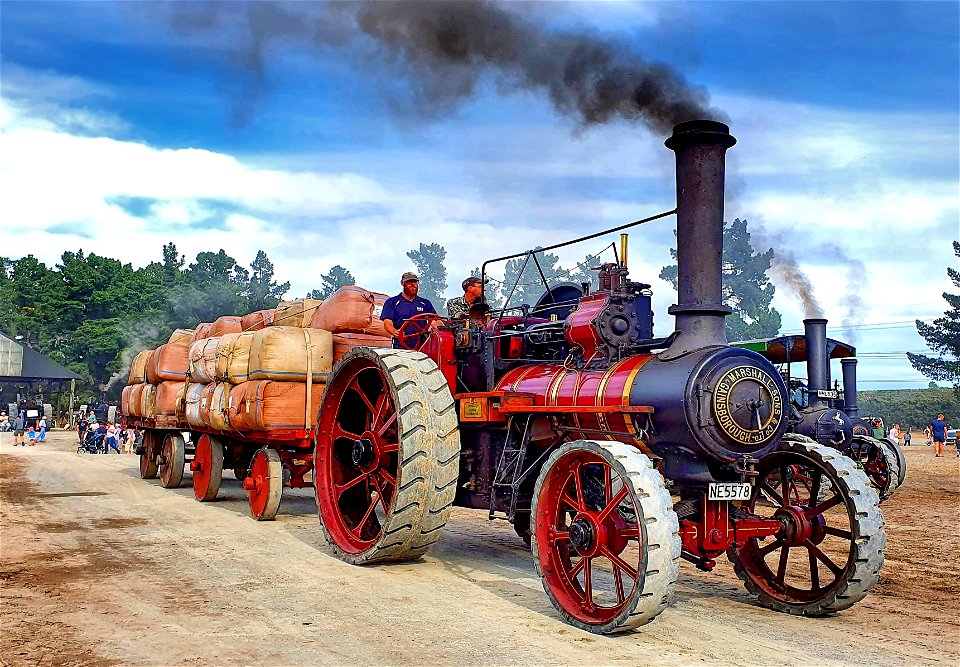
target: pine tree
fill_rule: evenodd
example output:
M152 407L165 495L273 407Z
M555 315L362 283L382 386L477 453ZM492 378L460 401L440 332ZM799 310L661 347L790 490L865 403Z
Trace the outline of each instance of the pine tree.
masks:
M767 276L775 252L772 248L763 253L757 254L752 246L746 220L735 219L732 223L725 223L723 232L722 285L723 301L734 310L725 319L725 328L728 341L734 341L772 337L778 335L781 324L781 315L771 304L776 289ZM659 278L670 282L677 289L677 264L662 267ZM677 254L675 249L671 249L671 257L676 261Z
M259 250L254 260L250 265L251 271L247 281L247 285L244 295L248 312L275 307L279 301L290 288L290 282L279 284L274 280L274 266L264 251Z
M334 265L326 275L321 278L323 285L322 289L314 289L309 293L307 298L318 299L325 299L329 297L341 287L356 284L355 278L347 269L339 265Z
M537 302L546 292L547 288L569 280L568 273L558 266L559 257L549 252L536 251L540 248L534 248L534 255L515 258L506 262L501 297L511 305L516 306L522 304L534 306ZM546 278L546 287L543 283ZM533 261L535 255L537 262Z
M929 348L937 353L937 357L910 353L906 354L914 368L932 380L952 381L955 393L960 400L960 294L951 294L944 291L943 296L950 307L943 316L934 320L932 324L925 323L920 320L916 321L917 331L925 340ZM955 286L960 288L960 271L948 266L947 273ZM960 259L960 242L954 241L953 248L956 256Z
M429 245L421 243L418 250L411 250L406 253L416 266L420 283L419 295L431 301L439 312L445 304L444 294L447 288L447 273L444 263L446 252L444 247L435 243Z

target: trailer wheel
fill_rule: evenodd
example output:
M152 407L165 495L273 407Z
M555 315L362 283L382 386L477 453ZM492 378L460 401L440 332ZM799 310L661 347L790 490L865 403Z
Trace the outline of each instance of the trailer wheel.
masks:
M161 445L159 436L151 430L146 430L143 435L143 442L142 446L143 450L139 457L140 471L140 475L142 479L153 479L157 477L158 473L158 469L157 457Z
M224 457L223 447L219 440L205 433L200 435L197 441L194 458L190 465L193 475L193 487L196 499L201 502L213 501L216 497L221 483Z
M459 469L460 442L456 407L445 379L437 364L423 353L413 351L359 347L347 353L334 369L325 391L320 410L314 472L317 502L324 537L339 559L355 564L418 559L438 540L454 500Z
M899 485L899 465L896 453L887 440L876 439L868 436L854 436L850 450L850 456L860 465L878 494L881 503L893 495Z
M742 509L762 517L779 520L784 527L776 536L762 540L750 538L743 547L729 549L728 555L748 591L758 596L760 604L776 610L798 615L825 616L850 607L865 597L878 580L886 541L878 497L866 476L851 459L832 449L818 444L787 441L781 449L765 456L757 466L757 480L752 498ZM789 468L799 468L803 474L797 477L811 480L810 488L789 482L787 491L773 489L772 480L790 479ZM830 490L826 499L821 500L819 490L829 482Z
M268 447L263 447L255 453L251 460L249 473L243 482L243 488L247 490L250 509L252 517L259 521L269 521L274 519L278 511L282 495L283 477L283 467L278 451Z
M168 433L163 440L163 444L159 460L159 470L161 485L165 488L176 488L181 485L185 464L185 441L179 433Z
M650 460L635 448L619 442L581 441L570 442L553 453L541 470L534 490L532 549L538 573L550 601L568 623L590 632L606 634L631 630L652 620L666 607L678 577L681 548L678 519L662 477Z

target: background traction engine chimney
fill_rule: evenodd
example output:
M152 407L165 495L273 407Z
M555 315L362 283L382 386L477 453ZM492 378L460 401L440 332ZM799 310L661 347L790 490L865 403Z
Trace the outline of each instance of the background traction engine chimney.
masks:
M678 124L664 144L676 153L677 206L678 304L670 307L668 312L676 316L676 329L680 334L661 356L665 360L679 357L693 350L709 346L726 345L724 318L733 311L722 302L722 249L725 171L725 151L736 143L727 125L715 121L697 120Z
M826 402L818 396L818 390L829 389L828 370L829 360L827 356L826 331L827 319L812 318L803 320L805 331L805 341L807 352L807 365L808 387L810 398L809 403L810 407L824 407Z

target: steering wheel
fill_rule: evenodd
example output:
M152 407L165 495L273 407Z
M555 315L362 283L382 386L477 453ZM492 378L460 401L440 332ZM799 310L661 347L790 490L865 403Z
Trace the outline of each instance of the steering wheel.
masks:
M397 329L396 340L399 347L403 349L419 351L429 334L429 328L425 327L417 331L407 331L408 328L412 329L411 324L421 324L426 325L431 322L439 320L444 323L447 323L446 319L434 313L420 313L409 318ZM417 337L417 342L413 344L407 343L407 336L412 338L415 334Z

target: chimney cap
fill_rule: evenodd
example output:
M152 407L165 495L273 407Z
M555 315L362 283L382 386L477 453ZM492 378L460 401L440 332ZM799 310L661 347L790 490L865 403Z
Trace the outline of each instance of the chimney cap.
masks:
M736 140L729 132L729 127L722 122L705 119L699 119L682 122L674 126L672 135L664 142L667 148L674 150L693 144L722 144L726 149L736 144Z

